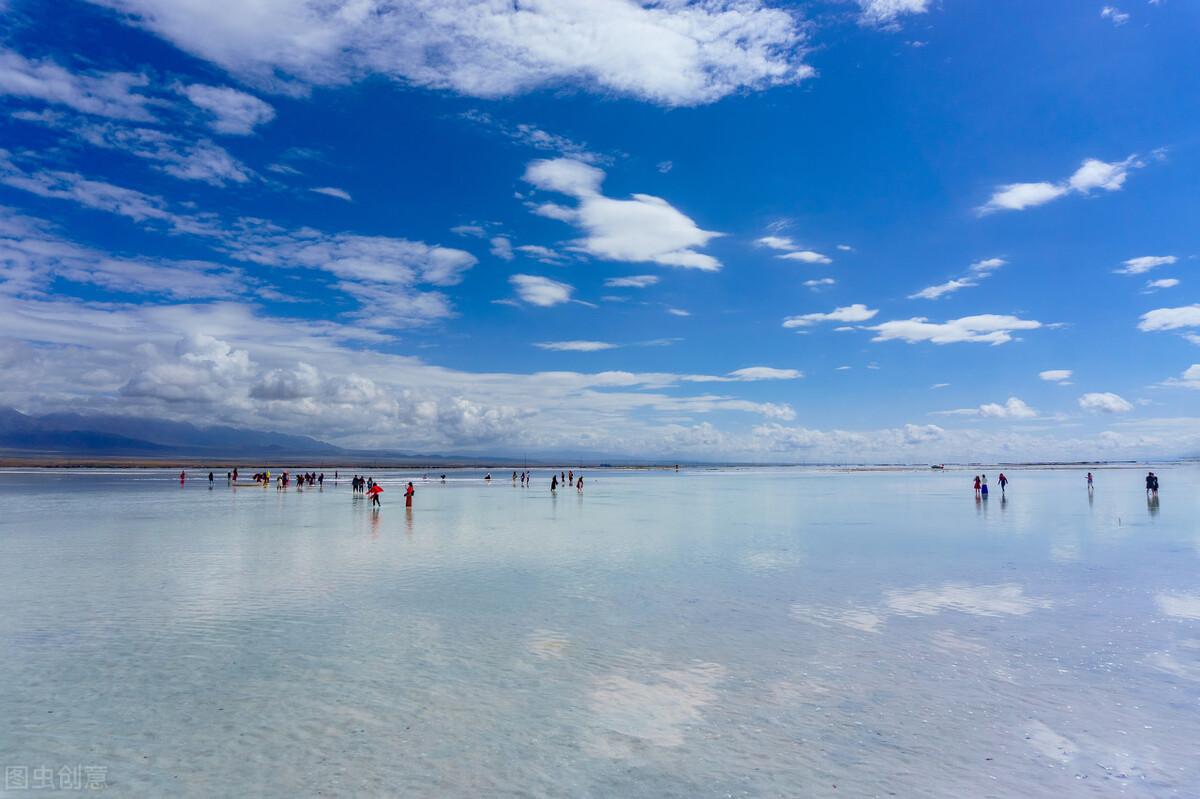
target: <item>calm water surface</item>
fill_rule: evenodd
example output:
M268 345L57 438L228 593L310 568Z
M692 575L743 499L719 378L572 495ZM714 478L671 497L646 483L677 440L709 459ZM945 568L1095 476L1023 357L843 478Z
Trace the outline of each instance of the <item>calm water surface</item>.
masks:
M535 470L533 487L514 487L506 472L449 471L447 482L401 471L371 473L386 489L377 512L345 480L302 491L208 482L195 471L181 487L177 471L0 470L0 766L36 769L96 766L111 796L359 795L576 797L875 796L1199 796L1200 765L1200 468L1163 466L1161 498L1147 501L1142 470L1096 469L1096 492L1088 497L1083 470L1011 470L1008 494L976 502L969 472L799 470L588 471L584 491L549 491L549 470ZM415 508L403 508L403 484L416 483Z

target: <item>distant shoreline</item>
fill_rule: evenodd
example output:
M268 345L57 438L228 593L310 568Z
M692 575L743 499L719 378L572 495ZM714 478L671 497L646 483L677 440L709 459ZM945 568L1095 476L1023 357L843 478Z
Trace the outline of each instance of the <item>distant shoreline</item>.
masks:
M774 463L653 463L637 464L614 462L553 462L521 463L498 459L494 461L470 460L422 463L382 458L378 460L323 461L319 458L306 459L292 456L279 458L234 458L223 460L191 456L168 459L46 456L40 457L0 456L0 468L93 469L178 469L196 471L225 471L269 468L274 470L337 471L469 469L490 470L574 469L579 470L681 470L784 468L838 471L942 471L1044 469L1122 469L1146 466L1193 465L1200 463L1198 459L1182 459L1135 461L1109 461L958 463L933 464L780 462Z

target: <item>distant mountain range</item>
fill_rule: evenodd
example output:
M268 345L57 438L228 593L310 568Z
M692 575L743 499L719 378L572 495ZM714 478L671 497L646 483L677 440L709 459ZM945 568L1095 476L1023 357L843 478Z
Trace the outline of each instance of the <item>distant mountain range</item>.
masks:
M178 457L243 460L261 458L281 459L320 458L330 459L353 455L346 450L313 438L219 426L199 427L188 423L110 415L85 416L77 413L55 413L38 416L27 415L12 409L0 409L0 456L12 459L69 458L170 460Z

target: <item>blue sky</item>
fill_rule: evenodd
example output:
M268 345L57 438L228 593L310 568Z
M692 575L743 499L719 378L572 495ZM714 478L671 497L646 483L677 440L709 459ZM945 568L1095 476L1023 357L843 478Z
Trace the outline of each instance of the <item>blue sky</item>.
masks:
M0 132L0 404L31 413L65 410L127 414L309 434L343 446L698 460L923 462L1148 458L1200 454L1200 301L1195 290L1200 242L1200 7L1193 0L980 3L963 0L847 0L843 2L536 0L532 2L223 0L0 0Z

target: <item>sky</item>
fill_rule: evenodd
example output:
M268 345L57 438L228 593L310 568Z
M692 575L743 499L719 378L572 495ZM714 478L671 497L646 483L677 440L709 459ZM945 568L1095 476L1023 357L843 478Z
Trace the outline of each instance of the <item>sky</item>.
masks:
M1125 0L1119 8L1092 1L848 0L803 3L746 0L0 0L0 405L33 414L63 411L130 415L309 435L341 446L426 452L745 462L928 462L1139 459L1200 455L1200 4L1193 0Z

